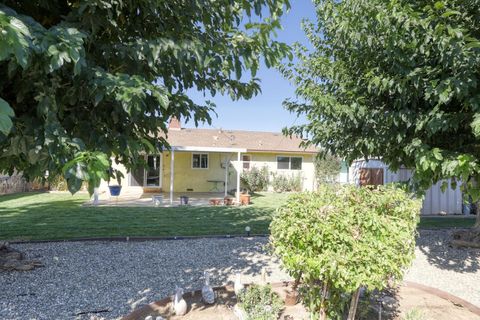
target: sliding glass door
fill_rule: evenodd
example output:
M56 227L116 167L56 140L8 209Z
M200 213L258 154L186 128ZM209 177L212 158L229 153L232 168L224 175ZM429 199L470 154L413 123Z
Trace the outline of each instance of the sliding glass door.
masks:
M156 187L162 187L161 169L162 171L162 157L159 155L150 155L145 158L147 163L147 167L145 168L142 166L132 171L130 175L129 184L131 186Z
M145 186L148 187L161 187L161 157L158 155L150 155L148 156L147 157L147 167L145 173Z

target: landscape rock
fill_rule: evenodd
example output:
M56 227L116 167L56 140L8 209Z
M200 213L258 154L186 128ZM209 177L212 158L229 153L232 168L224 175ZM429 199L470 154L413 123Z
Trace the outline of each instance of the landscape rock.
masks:
M36 267L42 266L42 262L35 260L25 260L23 254L17 251L10 248L8 242L0 242L0 270L7 271L28 271L32 270Z

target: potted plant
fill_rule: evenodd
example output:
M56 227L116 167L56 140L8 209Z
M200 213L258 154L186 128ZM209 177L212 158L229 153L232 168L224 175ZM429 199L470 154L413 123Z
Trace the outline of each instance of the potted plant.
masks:
M109 177L113 177L112 176L116 177L116 179L118 184L116 185L110 185L110 180L109 178L108 185L111 196L116 196L117 198L120 194L122 188L121 183L122 173L119 171L110 169L110 172Z

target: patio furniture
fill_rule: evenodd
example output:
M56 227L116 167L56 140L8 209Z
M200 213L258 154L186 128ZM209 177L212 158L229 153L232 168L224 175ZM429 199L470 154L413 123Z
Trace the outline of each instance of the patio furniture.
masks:
M160 206L163 202L163 195L152 195L152 201L155 206Z
M187 196L180 196L180 204L183 205L187 205L189 200L189 197Z
M222 180L208 180L206 181L213 184L213 186L210 190L210 192L218 192L223 190L219 188L221 187L219 186L224 186L224 181Z

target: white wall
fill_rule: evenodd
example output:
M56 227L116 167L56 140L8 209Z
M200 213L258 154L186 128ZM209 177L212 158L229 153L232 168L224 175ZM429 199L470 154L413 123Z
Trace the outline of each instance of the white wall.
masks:
M425 215L438 214L442 212L449 214L462 214L462 194L460 189L461 183L458 183L456 189L452 189L450 186L443 192L441 190L442 181L440 181L427 190L424 199L421 213ZM412 172L410 169L402 168L395 172L391 171L386 164L379 160L371 160L367 161L363 160L357 160L352 163L349 172L349 178L350 182L356 185L360 185L359 178L359 173L361 168L384 168L384 184L394 182L408 181L412 176Z

